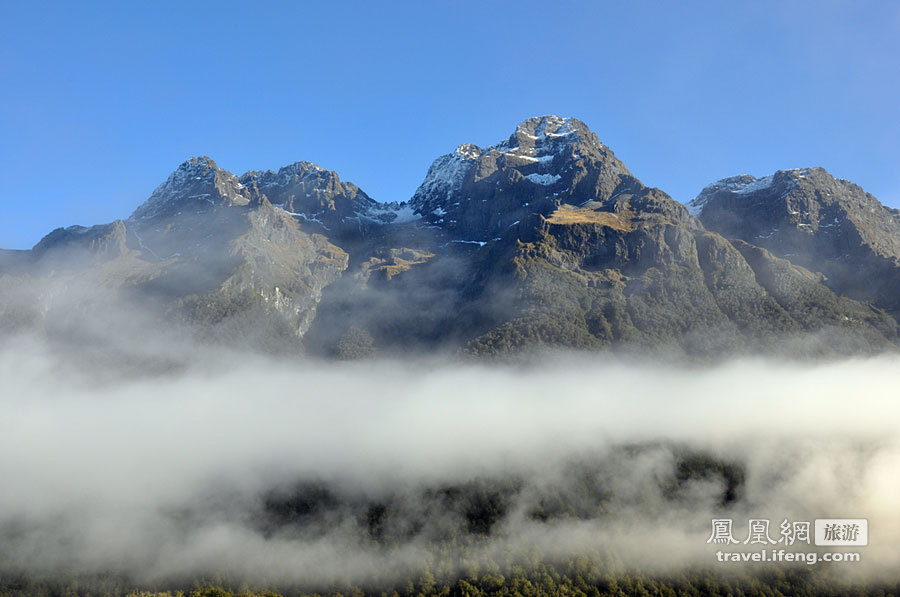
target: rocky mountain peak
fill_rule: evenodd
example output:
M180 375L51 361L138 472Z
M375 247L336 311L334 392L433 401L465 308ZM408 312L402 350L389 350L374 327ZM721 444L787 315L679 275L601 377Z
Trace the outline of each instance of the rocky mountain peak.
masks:
M236 205L246 205L250 202L242 184L234 174L219 168L211 158L204 156L190 158L182 163L162 184L157 187L146 202L136 209L130 217L129 221L141 221L177 215L185 210L192 210L199 213L217 207Z
M583 139L578 135L580 127L583 133L586 129L584 124L574 119L548 115L550 116L534 117L530 118L518 125L515 131L506 143L505 149L509 152L524 155L538 156L558 153L574 143Z
M455 151L454 154L459 156L464 159L477 159L483 150L475 144L465 143L458 146Z
M853 183L833 177L824 168L783 169L762 178L745 175L726 178L706 186L688 206L710 228L736 237L753 236L745 239L770 249L777 254L782 253L778 245L789 236L800 238L813 236L842 237L849 227L854 228L853 238L834 247L835 254L828 258L836 258L860 242L868 244L881 256L900 259L900 212L884 206L874 197Z
M884 206L874 197L852 182L835 178L823 168L805 168L779 171L761 178L745 175L723 179L705 187L689 206L707 228L730 238L735 238L765 249L780 257L826 275L831 286L842 293L893 309L900 308L897 297L898 285L885 286L884 280L896 280L900 265L900 211Z
M764 195L768 197L775 196L783 197L796 187L801 180L811 177L817 180L832 178L823 168L801 168L776 171L774 174L758 178L748 174L744 174L721 179L704 187L698 196L687 205L694 215L700 215L707 204L711 201L715 202L726 196L745 205L758 200Z
M276 172L269 170L248 171L239 178L240 182L246 185L254 183L261 187L285 186L289 184L314 177L318 178L324 176L328 178L337 178L336 174L321 167L314 163L306 161L299 161L282 167Z
M271 170L261 171L250 171L240 177L240 182L248 188L248 192L252 199L260 199L264 194L273 205L285 206L288 211L299 211L303 209L294 209L292 204L299 199L312 198L314 202L321 199L328 205L328 209L335 209L334 198L339 197L354 200L359 196L359 200L364 202L373 201L356 186L351 183L342 182L338 174L309 161L300 161L280 168L277 172Z
M337 173L307 161L300 161L280 168L277 172L271 170L247 172L239 178L252 202L259 202L264 197L272 204L309 222L315 222L326 229L333 231L359 229L359 218L382 206L352 183L342 181Z
M411 206L431 224L443 228L453 236L480 241L496 237L507 228L531 213L548 213L559 203L580 204L608 199L629 174L627 169L585 124L575 119L550 115L530 118L519 124L508 139L486 148L471 144L462 144L452 153L441 156L433 162L424 180L410 200Z

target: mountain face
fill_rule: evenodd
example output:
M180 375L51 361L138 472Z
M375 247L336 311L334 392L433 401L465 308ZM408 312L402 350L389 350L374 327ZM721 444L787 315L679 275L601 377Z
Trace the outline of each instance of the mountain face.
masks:
M185 210L193 210L198 213L206 212L216 207L235 206L245 206L250 202L245 189L236 176L224 170L219 169L214 161L204 156L190 159L179 166L168 179L157 188L146 202L135 210L130 219L134 221L151 221L178 215Z
M455 238L477 241L489 241L531 213L549 212L560 203L581 204L588 201L607 199L630 175L627 169L599 139L582 123L574 119L547 116L529 119L519 125L508 140L484 149L471 144L460 145L455 152L438 158L430 168L426 177L410 201L413 208L431 224L442 228Z
M825 275L825 283L838 293L873 303L896 313L900 305L900 211L882 205L877 199L849 181L836 179L822 168L782 170L760 179L745 175L721 180L706 187L690 204L706 227L730 238L736 238L768 250L778 256Z
M159 316L175 324L198 326L203 337L226 340L251 336L260 344L270 344L270 338L298 340L310 326L323 288L335 281L348 264L348 255L313 228L301 229L293 215L273 205L229 172L222 170L209 158L201 157L185 161L128 219L88 228L77 226L52 231L31 250L29 271L64 284L64 288L98 287L109 293L137 297L143 305L159 306ZM327 196L329 189L322 189L320 195Z
M548 116L525 120L508 139L485 149L466 143L435 161L409 203L381 204L334 173L309 162L235 176L204 156L185 161L128 219L88 228L75 226L51 232L29 252L0 252L0 327L16 330L53 317L48 288L98 287L152 308L152 319L216 342L253 344L278 352L298 350L340 358L446 349L489 356L545 347L640 350L702 356L780 350L818 354L880 351L896 345L900 246L896 214L850 182L835 180L823 170L782 171L763 179L739 176L709 185L690 206L695 214L660 190L644 186L587 127L576 119ZM70 304L55 309L69 314ZM21 287L35 295L23 298Z
M351 236L356 232L362 233L379 225L409 218L412 214L410 209L400 209L399 204L383 204L375 201L354 184L341 181L336 173L322 168L310 162L298 162L277 171L251 171L241 176L240 181L246 188L251 201L258 202L266 200L309 223L316 224L322 229L338 236Z

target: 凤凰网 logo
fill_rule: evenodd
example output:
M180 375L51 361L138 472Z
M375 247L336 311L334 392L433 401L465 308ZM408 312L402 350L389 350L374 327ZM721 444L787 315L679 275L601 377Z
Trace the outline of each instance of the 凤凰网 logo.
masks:
M735 538L733 519L711 519L711 534L706 543L729 545L734 544L750 544L772 545L781 544L789 546L797 543L820 546L866 546L868 542L868 519L816 519L812 522L808 521L791 521L784 519L776 530L771 528L771 519L748 519L747 534L743 541Z

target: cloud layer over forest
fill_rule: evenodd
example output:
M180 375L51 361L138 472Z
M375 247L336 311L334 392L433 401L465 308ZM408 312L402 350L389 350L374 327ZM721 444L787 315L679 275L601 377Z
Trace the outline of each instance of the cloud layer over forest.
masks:
M0 352L0 504L1 560L7 569L42 574L58 571L111 572L149 580L212 574L224 570L253 582L326 582L400 574L435 561L438 548L459 532L476 537L453 563L538 547L543 554L566 556L585 550L608 550L626 564L648 569L714 565L715 547L706 544L712 517L734 518L736 538L745 538L747 518L771 518L774 539L781 519L869 518L870 543L852 572L887 576L898 559L900 440L896 395L900 374L896 356L808 365L744 359L709 368L622 361L604 355L549 358L541 367L382 361L353 364L299 362L228 352L199 355L176 374L95 380L37 342L19 341ZM473 503L493 514L472 516Z

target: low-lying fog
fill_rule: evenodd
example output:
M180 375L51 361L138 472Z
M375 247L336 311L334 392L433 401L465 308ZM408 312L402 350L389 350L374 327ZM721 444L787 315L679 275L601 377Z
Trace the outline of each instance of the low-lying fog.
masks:
M810 364L747 360L704 368L616 360L604 355L548 359L542 366L381 361L357 364L287 361L224 352L204 357L177 374L96 383L37 342L18 339L0 351L0 562L5 569L38 574L111 572L149 581L228 572L252 582L329 582L339 578L362 581L437 563L438 547L461 528L472 540L450 567L483 557L501 558L537 547L546 556L564 556L586 550L607 550L627 566L654 569L753 566L715 563L714 553L723 547L708 544L712 518L733 518L735 537L743 542L748 518L770 518L773 539L782 520L811 521L815 518L869 518L869 546L858 548L863 562L845 567L868 577L893 574L900 557L900 404L900 358L888 357ZM684 459L717 462L715 471L688 475ZM486 518L450 488L456 487L486 504Z

